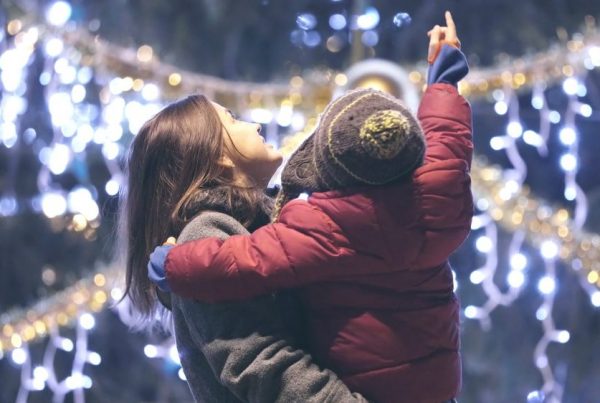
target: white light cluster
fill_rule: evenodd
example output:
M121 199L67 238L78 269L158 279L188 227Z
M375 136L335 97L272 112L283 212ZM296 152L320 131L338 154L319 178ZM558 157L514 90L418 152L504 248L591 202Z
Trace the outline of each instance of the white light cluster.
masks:
M93 384L92 379L83 373L85 364L100 365L102 360L99 353L88 350L88 331L93 328L94 318L90 313L83 313L80 317L77 325L75 342L68 338L60 336L57 328L50 328L50 335L43 354L41 364L33 365L34 360L29 351L27 344L13 350L11 354L12 362L21 367L21 381L16 401L20 403L25 403L30 393L38 391L48 390L52 393L54 402L62 402L69 393L73 393L73 401L78 402L84 402L83 390L91 388ZM57 348L71 354L73 358L71 372L60 381L54 367L54 361Z
M587 214L587 201L575 179L579 165L578 156L579 133L576 128L575 115L590 118L594 113L590 105L578 100L588 93L584 83L576 77L569 77L562 84L563 91L570 101L564 113L549 109L545 93L545 84L534 85L531 104L540 113L539 132L525 128L519 119L518 104L510 89L493 91L494 108L498 115L508 115L506 134L490 138L490 147L497 151L502 150L513 165L513 169L504 170L505 184L498 191L499 198L506 201L519 191L526 174L526 166L515 143L521 138L524 143L536 148L541 156L548 156L547 145L552 126L562 122L563 127L558 130L558 138L565 149L558 162L565 175L565 199L576 202L573 224L576 230L581 228ZM475 248L486 255L485 264L471 273L470 282L481 285L488 299L482 306L466 305L463 313L466 318L479 321L483 328L488 329L491 325L489 314L499 305L511 305L527 283L530 273L528 257L520 250L525 235L522 230L515 231L508 253L510 269L506 277L507 291L503 293L494 281L498 260L496 225L489 215L491 201L480 198L475 204L483 213L475 216L471 225L473 231L485 230L485 235L476 235ZM561 401L562 387L555 377L546 352L548 344L553 342L563 344L570 341L570 333L566 330L557 330L552 316L555 296L559 288L556 275L555 260L559 257L561 246L556 239L547 239L539 244L539 252L544 262L544 272L534 283L544 302L536 309L536 318L541 322L544 332L534 351L534 362L539 369L544 381L542 389L529 394L528 401ZM585 290L589 292L592 305L600 308L600 292L584 280L580 280ZM590 58L600 63L600 46L590 50Z

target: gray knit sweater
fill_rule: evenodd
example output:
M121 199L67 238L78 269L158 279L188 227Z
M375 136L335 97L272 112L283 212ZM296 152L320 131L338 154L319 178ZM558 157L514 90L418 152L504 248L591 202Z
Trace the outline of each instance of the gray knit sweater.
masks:
M242 401L257 402L367 402L361 395L351 393L347 387L333 372L319 368L307 353L292 346L289 328L284 324L283 317L277 311L276 299L270 295L243 302L210 304L184 298L173 294L171 301L177 347L181 357L181 363L195 401L225 403ZM186 226L180 235L178 243L206 237L218 237L222 239L234 234L248 234L247 230L237 221L227 214L208 211L200 214Z

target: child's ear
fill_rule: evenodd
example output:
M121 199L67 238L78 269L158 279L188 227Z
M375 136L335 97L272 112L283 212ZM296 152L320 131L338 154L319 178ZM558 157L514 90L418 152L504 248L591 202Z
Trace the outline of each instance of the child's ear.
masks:
M234 168L235 166L234 162L228 156L224 155L219 159L218 164L219 165L225 168Z

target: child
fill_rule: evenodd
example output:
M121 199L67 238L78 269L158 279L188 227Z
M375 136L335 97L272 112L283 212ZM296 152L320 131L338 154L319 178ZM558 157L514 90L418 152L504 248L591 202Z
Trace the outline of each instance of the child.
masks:
M276 201L277 222L259 229L249 236L234 236L224 241L212 238L178 245L159 247L151 257L148 274L160 286L181 295L209 302L243 299L287 288L298 288L306 310L311 353L320 364L334 370L351 389L376 402L442 402L456 397L460 388L461 370L459 351L459 305L453 290L453 280L448 257L468 236L472 214L469 171L472 154L470 105L457 93L455 83L467 73L466 61L460 51L451 16L446 13L447 27L435 27L431 32L429 85L419 106L418 121L394 98L374 90L356 90L342 96L327 107L314 134L293 154L282 175L282 192ZM302 191L313 192L307 200L288 200Z

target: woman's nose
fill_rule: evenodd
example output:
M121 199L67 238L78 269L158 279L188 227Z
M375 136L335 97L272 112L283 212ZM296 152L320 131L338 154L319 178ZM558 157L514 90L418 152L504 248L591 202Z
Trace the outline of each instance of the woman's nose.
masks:
M256 124L257 126L257 132L260 133L262 129L262 128L261 124Z

